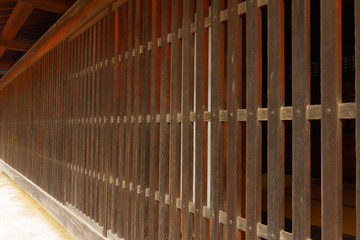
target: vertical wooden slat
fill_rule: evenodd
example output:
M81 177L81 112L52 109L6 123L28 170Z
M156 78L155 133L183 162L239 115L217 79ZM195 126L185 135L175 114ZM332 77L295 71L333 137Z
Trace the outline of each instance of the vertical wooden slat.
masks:
M322 107L321 130L321 182L322 186L321 190L322 200L322 239L342 239L342 126L338 114L338 105L341 101L342 82L342 66L341 21L341 1L337 0L323 1L320 2L321 44L321 99Z
M242 172L242 163L241 154L243 144L241 135L242 133L240 124L237 119L237 111L242 105L242 85L243 78L242 65L242 40L243 38L242 23L237 11L238 7L238 0L229 0L228 3L228 32L227 42L228 46L227 61L227 88L228 116L227 153L227 196L227 213L228 239L236 239L240 238L240 233L237 229L237 216L241 216L241 193L246 191L241 191L243 183L236 180L238 179L243 179L238 177Z
M196 101L196 110L195 154L195 226L195 239L207 239L207 230L206 221L203 214L203 206L207 206L207 146L206 148L207 140L207 126L204 120L204 112L207 108L208 78L208 31L205 27L205 17L207 17L209 13L209 4L207 0L198 0L196 3L196 36L195 34L196 48L195 52L196 56L195 68L196 70L196 91L195 95Z
M280 239L280 230L284 229L284 124L280 119L280 109L284 104L284 84L285 70L284 53L285 46L284 37L284 4L283 0L275 0L269 2L268 9L268 80L268 162L268 216L269 235L271 239Z
M72 132L72 143L71 147L72 151L71 163L72 167L72 177L71 182L72 180L71 191L72 200L71 202L74 207L76 202L75 198L76 186L76 176L74 167L76 162L76 147L75 149L76 143L76 128L77 130L75 123L76 111L77 93L75 72L77 71L77 40L76 38L73 42L73 59L74 57L73 66L72 89L72 114L71 118Z
M118 65L119 43L119 9L116 9L113 13L112 22L112 26L111 33L112 31L111 40L111 53L112 59L110 62L112 70L111 75L113 83L112 88L113 93L112 98L112 115L110 120L112 125L112 139L111 143L112 147L111 166L111 173L110 175L112 179L111 192L111 207L110 211L111 215L111 229L112 233L117 233L118 213L118 192L119 188L116 185L116 180L119 176L118 175L119 164L118 157L118 145L117 141L118 135L118 125L115 118L119 115L118 110L118 71L119 63Z
M126 67L127 75L127 86L126 107L127 111L126 120L126 157L125 155L126 163L126 167L125 171L126 177L126 204L128 207L125 211L125 222L126 226L125 233L125 239L131 239L131 212L133 200L131 197L130 184L131 180L132 160L132 154L133 130L131 122L131 117L133 114L133 106L132 108L133 99L132 68L132 51L133 45L132 40L133 30L132 24L133 14L133 10L134 0L128 2L127 17L127 37L128 41L127 46L127 63Z
M92 37L91 34L91 28L86 31L85 40L86 41L85 46L86 55L85 56L85 76L86 88L85 92L86 100L85 104L86 110L84 114L84 122L85 134L84 132L85 137L84 141L85 141L85 168L84 172L85 178L85 192L84 196L85 200L85 214L90 217L90 203L91 199L90 194L90 179L89 175L90 167L90 157L91 151L90 144L91 138L89 121L88 120L90 115L91 109L91 78L90 73L88 70L90 66L91 54L91 50L92 46L90 41Z
M194 89L194 36L191 32L191 24L193 23L195 14L195 3L191 0L183 0L183 24L182 28L183 56L182 60L183 70L182 99L182 143L182 225L182 235L183 239L188 240L192 239L193 231L193 217L188 208L190 202L193 198L193 168L192 170L193 162L193 126L189 119L190 114L193 110Z
M150 94L151 98L150 107L150 114L151 118L150 127L150 174L149 179L150 185L149 204L149 219L151 219L149 226L149 239L158 239L159 217L159 210L158 203L155 199L155 191L158 189L159 183L159 127L156 121L156 115L159 110L159 104L160 93L158 89L160 82L160 59L161 49L157 47L157 38L160 34L161 19L160 2L162 0L153 0L152 3L152 21L151 48L151 87Z
M86 154L85 156L86 148L86 135L85 128L84 119L86 115L86 91L87 85L86 80L86 76L83 71L86 67L85 63L87 58L86 33L85 31L82 35L81 44L81 65L79 73L81 77L80 78L80 84L81 88L80 93L80 130L80 139L79 137L80 143L80 170L79 174L81 179L80 184L80 204L79 208L83 213L85 210L85 175L84 173L86 161Z
M149 221L153 220L149 218L149 200L146 196L146 188L149 188L149 174L154 174L149 172L149 158L150 144L149 125L147 122L147 115L150 114L150 104L151 100L150 96L151 78L151 53L148 49L147 43L151 40L152 27L151 18L151 1L143 1L143 25L141 29L143 33L142 44L143 53L142 54L142 75L141 98L141 113L142 117L141 124L141 150L140 177L140 184L141 188L140 197L140 222L139 239L146 239L149 229Z
M99 209L99 206L101 202L100 197L101 197L100 192L100 182L98 176L100 173L99 165L100 151L100 126L99 122L100 110L100 68L99 70L100 60L101 32L101 20L96 25L96 33L95 31L96 39L96 50L95 48L96 54L95 69L96 77L95 75L96 81L96 98L95 102L96 102L94 122L95 126L95 155L95 198L94 206L95 214L95 222L100 223L101 217L101 213Z
M355 0L355 9L354 7L355 15L355 77L356 109L356 165L356 232L357 240L360 240L360 28L359 30L360 24L360 2Z
M105 164L104 168L105 172L105 187L104 208L106 216L106 219L104 231L106 230L105 236L107 236L107 232L111 227L111 182L110 184L111 169L110 171L112 156L112 125L111 120L113 104L113 93L114 95L113 86L113 68L112 62L113 42L112 38L113 28L113 16L111 6L107 10L105 40L105 61L103 65L105 76L104 75L105 87L105 112L104 117L105 139L105 159L104 157Z
M258 110L261 106L262 98L262 35L261 12L257 4L258 0L247 0L246 5L247 9L246 18L246 71L247 75L246 82L246 105L247 111L246 134L246 212L247 224L246 239L252 240L259 239L257 235L257 224L261 222L261 194L262 188L261 167L262 155L261 157L262 127L257 115Z
M223 210L224 202L223 198L224 192L224 145L223 141L224 135L224 127L220 120L220 112L224 107L225 84L224 75L224 64L225 59L224 46L224 36L225 32L223 24L220 21L220 11L224 9L225 0L221 0L212 2L211 15L212 26L211 35L211 137L211 183L210 195L211 199L210 204L211 209L210 226L210 239L221 239L223 234L221 225L219 221L219 210Z
M161 69L160 92L160 134L159 157L159 225L158 236L159 240L167 239L168 237L169 225L168 227L169 215L168 207L165 203L165 194L167 194L169 190L169 141L169 126L166 120L166 116L170 111L169 91L170 85L169 81L170 79L170 58L171 52L169 43L167 41L167 35L170 31L171 15L171 0L162 0L161 5Z
M310 124L307 118L306 113L307 107L310 103L310 79L311 75L310 70L310 0L296 0L292 2L292 54L292 75L293 119L292 137L293 145L293 172L293 201L292 205L293 219L293 226L292 230L294 239L305 239L310 238L310 161Z
M133 92L134 96L133 105L133 117L134 121L133 126L133 152L132 159L133 163L132 174L132 182L134 190L132 194L134 206L132 208L132 222L131 220L132 228L132 239L138 239L139 223L139 200L137 191L137 187L139 184L139 170L141 142L140 137L140 125L138 120L141 110L140 106L141 102L140 96L141 86L141 58L139 50L141 41L142 14L141 7L142 3L141 0L135 0L135 4L134 9L135 17L133 25L134 27L134 50L130 51L131 56L134 60L134 88Z
M97 196L96 185L96 180L94 176L96 168L96 138L95 140L96 132L96 127L94 123L94 119L96 115L97 94L96 87L97 86L96 81L96 71L95 67L96 61L96 40L97 26L96 24L92 26L91 47L91 80L92 84L91 101L91 112L90 116L91 138L91 173L90 177L91 181L91 190L90 194L91 198L91 218L96 221L96 212L95 205Z
M171 117L170 126L170 175L170 200L169 239L178 239L180 236L180 213L176 206L177 199L180 198L180 173L181 167L180 156L181 127L177 120L177 114L181 112L181 48L182 50L181 41L177 36L178 31L181 27L182 19L182 0L172 0L171 32L171 68L170 91L170 113Z
M121 50L120 77L120 91L119 114L119 201L118 203L120 207L126 204L125 193L124 189L122 189L122 183L126 180L125 175L125 125L124 121L125 111L126 104L125 106L126 97L125 99L126 89L126 67L124 58L126 49L125 40L125 22L126 20L125 11L126 6L121 6L121 32L120 30L121 37L121 41L120 46ZM125 220L126 222L125 215L125 211L119 207L118 216L118 234L119 238L124 236Z

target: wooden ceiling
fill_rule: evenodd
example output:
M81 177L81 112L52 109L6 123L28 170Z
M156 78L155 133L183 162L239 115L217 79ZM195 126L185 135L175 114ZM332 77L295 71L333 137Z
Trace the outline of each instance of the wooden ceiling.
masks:
M61 16L64 13L77 1L75 0L0 0L0 77L2 77L23 55Z

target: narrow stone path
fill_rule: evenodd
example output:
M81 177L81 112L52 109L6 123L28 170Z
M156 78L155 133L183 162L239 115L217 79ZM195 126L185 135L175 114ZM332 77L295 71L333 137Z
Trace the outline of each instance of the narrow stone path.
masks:
M0 169L0 240L21 240L25 239L30 240L73 240L76 238L73 237L54 219L39 205L4 173Z

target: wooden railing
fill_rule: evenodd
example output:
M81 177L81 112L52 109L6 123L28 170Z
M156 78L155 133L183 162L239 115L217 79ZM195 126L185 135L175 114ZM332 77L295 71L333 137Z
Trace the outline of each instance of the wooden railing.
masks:
M58 200L72 205L103 227L105 236L108 230L127 239L310 239L310 172L310 120L321 120L322 202L322 239L342 239L342 123L342 119L356 119L356 136L359 136L360 48L360 31L356 31L355 78L356 102L341 102L341 13L339 0L321 0L321 104L311 104L310 7L310 0L292 0L292 41L292 105L285 107L285 13L283 0L211 1L211 7L208 0L134 0L109 3L101 8L94 0L92 16L82 20L75 15L65 15L60 29L53 29L42 40L46 47L38 44L31 51L35 59L29 53L4 77L0 94L0 157ZM285 231L284 154L284 121L292 121L292 146L292 231ZM262 221L262 139L267 137L267 224ZM355 27L360 28L360 3L355 0ZM356 144L357 183L360 183L359 163L360 140ZM267 22L267 54L263 52L264 45L263 26ZM67 26L71 31L66 35L55 35ZM66 25L71 18L78 19L73 25ZM267 136L263 132L263 122L267 122ZM267 82L267 95L263 90L263 82ZM357 232L360 225L357 212ZM262 104L266 95L267 105ZM359 190L356 204L358 210Z

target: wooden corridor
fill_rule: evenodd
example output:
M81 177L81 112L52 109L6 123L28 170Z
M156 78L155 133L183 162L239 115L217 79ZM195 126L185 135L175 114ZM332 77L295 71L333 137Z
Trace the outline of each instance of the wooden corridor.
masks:
M77 209L84 218L94 223L102 232L102 236L132 240L245 240L320 240L340 240L346 233L351 240L360 238L360 0L83 0L79 0L12 68L0 81L0 158L62 204ZM344 186L351 186L351 205L345 207ZM262 176L266 176L266 187L262 185ZM318 234L312 234L315 225ZM344 209L352 213L343 215Z

